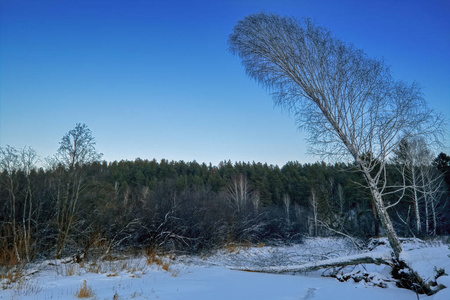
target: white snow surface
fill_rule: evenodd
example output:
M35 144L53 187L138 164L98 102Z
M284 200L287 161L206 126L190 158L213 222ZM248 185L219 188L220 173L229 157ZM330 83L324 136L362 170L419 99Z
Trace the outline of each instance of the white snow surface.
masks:
M386 288L377 287L371 282L355 282L351 279L345 282L340 282L334 278L320 277L331 270L300 274L270 274L238 271L231 268L293 266L325 259L336 259L369 251L376 255L389 255L390 249L385 245L371 245L370 250L358 251L348 240L332 238L309 238L302 244L288 246L238 247L233 251L223 249L207 256L178 256L173 259L167 256L162 258L163 262L170 263L168 272L158 265L148 265L146 257L93 263L81 265L61 260L51 260L29 265L25 271L28 275L19 283L8 283L7 279L0 280L0 299L78 299L76 295L85 280L94 293L93 299L113 299L114 295L120 299L160 299L172 300L235 299L282 300L286 299L307 300L344 299L387 300L418 299L413 291L397 288L389 274L390 268L386 266L367 265L355 267L347 267L344 272L365 272L374 278L373 282L382 281L386 284ZM450 251L447 245L437 242L431 243L418 240L408 240L403 242L404 248L403 258L409 262L422 277L435 279L436 269L444 269L450 274ZM420 295L420 299L440 300L450 298L450 288L441 291L431 297ZM450 276L440 276L437 283L450 287Z

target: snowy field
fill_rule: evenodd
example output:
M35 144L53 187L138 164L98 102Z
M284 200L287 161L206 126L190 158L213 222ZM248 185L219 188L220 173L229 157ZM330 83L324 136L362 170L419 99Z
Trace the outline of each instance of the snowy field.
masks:
M1 279L0 299L78 299L77 295L84 283L92 299L179 299L183 300L224 299L256 299L260 300L289 299L305 300L342 299L387 300L418 299L413 291L397 288L389 273L391 269L386 266L366 265L355 267L347 267L342 273L362 274L368 280L339 282L336 278L322 277L333 270L319 271L300 274L270 274L239 271L234 269L247 268L293 266L325 259L344 257L361 253L348 240L326 238L306 239L303 244L290 246L238 247L221 250L207 256L175 256L153 257L149 264L148 257L80 264L58 260L46 261L30 266L23 272L27 274L24 279L11 283L6 279ZM425 278L434 278L437 269L444 268L449 274L450 268L449 247L439 242L424 242L417 240L404 241L405 257ZM366 250L377 255L388 255L389 249L386 245L371 246ZM431 297L420 295L419 299L450 299L450 289L445 289ZM450 276L438 277L438 283L450 286Z

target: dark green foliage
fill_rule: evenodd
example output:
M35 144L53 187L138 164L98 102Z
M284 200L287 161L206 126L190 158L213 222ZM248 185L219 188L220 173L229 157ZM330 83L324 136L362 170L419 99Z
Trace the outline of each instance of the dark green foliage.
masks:
M444 174L445 181L447 185L449 193L450 191L450 156L442 152L437 157L434 161L434 164L436 168Z
M135 159L135 161L95 162L84 165L82 170L85 175L85 198L80 202L75 224L79 230L73 233L69 239L65 255L76 253L110 255L114 249L156 247L167 247L196 252L218 247L228 242L266 242L276 239L293 241L304 235L312 234L312 209L310 201L312 188L317 194L319 220L327 226L320 226L318 234L328 235L338 231L355 236L366 237L380 234L378 221L370 201L370 193L362 187L364 182L359 173L354 171L354 165L341 163L332 165L323 163L305 164L290 162L281 167L259 163L233 163L224 161L217 166L187 162L163 161ZM55 206L55 186L63 169L57 168L46 170L41 168L30 172L34 204L32 216L33 232L32 245L36 256L46 256L55 254L58 231ZM10 247L13 242L9 225L11 219L10 196L2 183L0 190L0 199L3 209L0 213L0 225L3 250ZM248 200L239 212L230 203L229 184L241 174L248 180ZM26 176L19 170L13 174L1 173L0 178L3 183L12 175L17 182L16 219L20 223L23 204L22 188L26 185ZM435 161L438 169L448 173L448 157L442 153ZM395 165L388 165L387 172L394 181L402 182ZM408 211L408 201L396 206L397 215L405 217ZM409 229L393 215L395 222L402 235L410 235ZM448 220L442 219L438 234L449 234ZM290 209L287 217L283 199L284 194L290 197ZM385 199L389 202L395 202L398 197L395 193ZM445 207L444 215L448 215L449 207ZM253 202L258 195L259 205Z

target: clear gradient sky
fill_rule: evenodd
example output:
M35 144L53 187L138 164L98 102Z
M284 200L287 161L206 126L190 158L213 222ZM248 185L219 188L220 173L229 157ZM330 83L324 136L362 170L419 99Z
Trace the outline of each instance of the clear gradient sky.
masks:
M55 154L63 135L79 123L86 123L96 137L98 149L107 161L126 159L162 159L204 162L216 165L223 160L265 162L282 166L288 161L313 162L322 158L306 155L305 133L297 131L294 119L273 105L271 97L260 87L246 76L239 59L228 52L227 39L237 21L252 13L263 11L298 17L310 17L346 42L351 42L371 56L385 59L395 78L407 81L417 81L422 87L430 106L450 119L450 0L376 0L368 1L354 0L194 1L38 0L0 0L0 146L10 145L19 148L26 145L34 147L42 158ZM447 138L444 152L449 153L450 146Z

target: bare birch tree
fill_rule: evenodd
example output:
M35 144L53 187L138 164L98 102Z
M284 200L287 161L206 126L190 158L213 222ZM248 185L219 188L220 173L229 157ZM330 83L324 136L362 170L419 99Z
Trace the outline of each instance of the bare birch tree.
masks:
M415 184L411 186L415 195L419 195L421 201L423 202L422 207L424 212L422 213L425 225L425 233L428 235L436 235L437 222L439 211L439 206L443 207L447 204L445 200L443 174L440 174L436 168L432 164L434 158L428 146L423 138L412 139L410 145L411 151L414 157L412 160L417 163L417 176L419 180L414 182Z
M436 231L437 217L439 213L438 205L444 206L447 204L442 200L445 198L443 177L433 165L433 156L428 146L423 138L414 138L409 140L403 139L395 153L393 161L402 169L404 190L408 190L409 197L413 204L415 220L415 231L420 234L422 232L427 235L436 235ZM425 224L425 230L422 229Z
M308 199L310 204L311 204L313 219L313 234L314 236L318 236L318 199L316 191L313 187L311 190L311 195Z
M349 158L355 161L364 177L375 207L394 253L395 258L399 259L402 248L383 199L383 194L387 191L386 170L385 166L392 151L397 147L401 137L427 136L428 141L437 140L442 118L427 107L420 88L415 83L409 84L395 80L391 77L389 69L382 60L369 58L363 51L334 37L331 32L307 19L302 22L297 19L270 14L261 13L249 16L238 22L229 38L230 51L240 57L248 75L272 92L276 103L292 112L295 116L299 126L309 132L311 149L315 153L327 157Z
M251 193L251 198L255 215L257 215L259 211L261 205L261 201L260 194L259 190L254 190L252 194Z
M233 176L227 188L229 199L231 206L235 209L237 213L243 212L247 205L250 199L250 190L248 181L246 176L242 174L238 174L240 175Z
M58 229L57 244L57 258L61 258L65 247L77 218L77 214L80 207L80 201L86 191L86 175L83 170L83 165L97 161L101 158L102 154L98 153L95 147L96 143L91 131L85 124L76 124L75 128L64 135L60 143L60 146L56 155L53 167L58 174L56 189L56 221Z
M408 189L413 205L413 209L415 220L415 224L414 228L416 233L420 235L421 229L421 217L419 200L421 200L419 193L419 187L421 184L420 168L421 162L419 146L418 140L416 139L409 141L406 139L402 139L397 149L394 150L394 157L393 161L400 166L404 184L404 189Z
M423 183L422 192L424 197L425 213L425 225L426 233L432 236L436 236L437 232L437 227L439 216L442 215L442 211L448 204L448 199L445 194L445 183L441 174L433 167L429 165L420 167L421 175L423 179Z
M290 215L291 199L289 195L287 193L283 195L283 202L285 210L286 223L288 225L286 226L290 226Z

